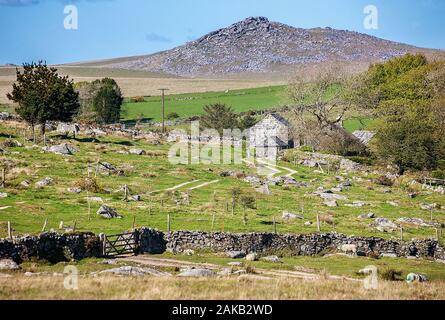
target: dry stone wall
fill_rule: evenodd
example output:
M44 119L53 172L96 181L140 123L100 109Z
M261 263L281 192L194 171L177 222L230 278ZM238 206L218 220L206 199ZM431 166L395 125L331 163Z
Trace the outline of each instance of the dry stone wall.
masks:
M213 252L242 251L246 253L254 253L267 255L302 256L318 256L342 252L346 246L350 250L351 244L358 256L380 256L430 258L445 263L445 249L438 241L430 239L401 242L372 237L350 237L337 233L301 235L283 235L268 233L246 233L242 234L226 233L209 233L198 231L177 231L166 234L150 228L142 228L136 230L140 253L159 254L169 251L179 253L187 249L202 250ZM102 257L102 244L99 236L92 233L83 233L62 235L55 233L44 233L38 236L28 236L18 237L11 240L0 240L0 259L7 258L12 259L18 263L35 260L44 260L54 263L64 261L79 260L90 257Z

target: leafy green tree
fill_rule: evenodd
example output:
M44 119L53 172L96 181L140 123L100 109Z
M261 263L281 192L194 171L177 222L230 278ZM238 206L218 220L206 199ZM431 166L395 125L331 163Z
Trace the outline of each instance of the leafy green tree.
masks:
M99 88L93 99L93 108L96 113L96 121L99 123L106 124L115 123L119 121L121 116L121 108L123 101L123 97L120 89L114 79L104 78L105 79L93 81L93 85L98 85Z
M247 129L252 127L257 123L257 119L253 116L250 114L248 114L244 116L241 118L240 124L239 122L240 128L242 130Z
M224 129L230 129L237 128L239 124L237 118L237 116L229 106L228 108L225 104L217 103L216 104L206 105L204 109L205 114L201 118L201 125L206 128L216 129L221 135Z
M72 120L79 108L78 93L74 90L73 81L69 80L67 76L59 76L56 68L48 67L44 62L37 62L39 63L23 64L23 72L18 69L16 70L17 80L13 85L13 91L7 94L8 99L12 100L18 104L16 111L19 116L31 125L33 132L36 125L41 125L42 134L45 134L45 126L48 121L59 121L68 122Z
M390 60L385 63L373 65L369 69L364 78L364 85L360 94L363 99L362 106L372 109L378 119L377 134L373 142L372 148L375 153L382 158L391 161L398 166L401 173L408 169L435 169L438 161L445 158L444 127L443 115L445 111L445 106L438 97L441 75L438 71L444 67L443 63L429 63L423 55L408 55Z

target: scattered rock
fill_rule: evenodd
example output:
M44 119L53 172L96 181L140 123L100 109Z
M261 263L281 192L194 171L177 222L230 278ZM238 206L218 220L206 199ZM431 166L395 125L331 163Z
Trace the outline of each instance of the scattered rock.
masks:
M420 204L421 209L429 211L434 210L432 209L436 209L440 206L436 203L430 204L421 203L423 204Z
M184 249L184 254L188 256L193 256L195 252L193 251L195 250L190 249L186 249L185 251Z
M147 153L144 150L140 149L130 149L129 152L130 154L139 155L144 155Z
M389 188L384 188L383 191L383 193L392 193L392 190Z
M99 203L103 203L104 202L102 198L100 197L87 197L87 199L86 197L87 201Z
M357 217L360 219L371 219L375 218L375 214L371 212L369 213L362 214Z
M433 225L432 223L426 222L422 219L418 218L403 217L398 219L398 221L402 223L414 225L419 226L429 227Z
M306 221L304 224L304 226L311 226L312 224L312 222L310 221Z
M328 200L344 200L342 201L349 199L345 196L339 195L334 193L326 192L316 192L315 194L319 196L323 199Z
M372 225L378 230L382 232L392 232L397 229L398 229L398 225L395 224L395 223L388 219L384 218L376 218L373 224Z
M28 188L30 186L30 182L27 180L25 180L21 182L20 185L21 186L25 188Z
M263 257L259 260L272 263L280 263L281 261L278 256L274 255L273 256L269 256Z
M369 204L363 201L353 201L353 203L351 204L347 204L344 206L353 207L363 207L368 205Z
M130 197L130 200L135 201L141 201L142 199L143 198L139 195L134 195Z
M227 251L226 254L227 257L234 259L240 259L245 257L246 255L246 253L242 251Z
M224 171L220 173L220 176L223 177L232 177L236 176L236 172L234 171Z
M68 144L64 143L62 144L49 147L44 147L43 150L57 154L64 155L72 155L78 152L79 152L79 150Z
M213 270L201 268L196 268L198 269L190 269L183 271L179 274L177 275L180 277L212 277L216 276L216 274Z
M257 261L258 259L258 257L256 253L250 253L246 255L245 259L248 261Z
M20 269L19 265L17 263L10 259L1 259L0 262L0 270L15 270Z
M413 199L417 197L418 195L418 193L413 192L415 193L409 193L408 196L410 199Z
M271 194L271 192L269 188L269 185L267 184L262 184L262 185L255 189L258 193L269 195Z
M259 184L261 183L261 179L257 176L248 176L243 179L244 181L249 183L252 184Z
M74 188L69 188L66 190L70 193L75 193L77 194L81 192L82 190L81 188L77 187L72 187Z
M40 188L46 187L47 186L53 183L53 179L51 177L48 177L44 178L44 179L37 182L36 183L35 185Z
M326 199L324 202L324 204L328 207L338 207L338 204L336 200L334 199Z
M0 198L4 198L8 197L8 194L3 192L0 192Z
M288 211L283 211L282 215L282 219L287 221L289 220L300 219L304 219L304 216L300 214L292 213Z
M104 218L109 219L117 218L119 219L123 217L114 209L106 205L102 205L96 213Z
M230 262L226 264L229 264L227 265L234 266L242 266L243 263L241 262Z
M155 269L149 268L144 268L128 266L122 266L122 267L110 269L99 272L99 274L106 274L110 273L118 275L127 276L133 276L140 277L148 275L153 276L161 277L166 276L171 276L171 274L164 272L159 271Z

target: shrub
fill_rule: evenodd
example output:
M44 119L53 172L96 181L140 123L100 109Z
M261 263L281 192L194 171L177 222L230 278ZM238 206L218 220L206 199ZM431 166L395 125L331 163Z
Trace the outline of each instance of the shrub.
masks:
M130 101L133 103L138 103L145 102L145 98L141 96L137 96L139 97L134 97L130 98Z
M305 145L303 147L302 145L299 149L300 151L305 152L313 152L313 148L311 146Z
M179 114L176 113L176 112L172 112L167 115L167 120L175 120L179 118L180 118Z
M390 281L399 281L404 280L400 277L402 276L402 272L398 270L391 269L387 269L382 272L380 276L383 280Z
M445 179L445 170L438 169L432 172L432 178L439 179Z
M383 175L375 179L375 183L379 185L388 186L390 186L389 187L394 185L394 181L386 176Z
M102 189L98 184L95 178L87 177L89 178L83 178L75 182L74 186L82 189L83 190L88 191L94 193L98 193L102 191Z
M355 156L351 156L353 157L349 157L350 160L363 165L371 166L373 163L373 159L369 157Z

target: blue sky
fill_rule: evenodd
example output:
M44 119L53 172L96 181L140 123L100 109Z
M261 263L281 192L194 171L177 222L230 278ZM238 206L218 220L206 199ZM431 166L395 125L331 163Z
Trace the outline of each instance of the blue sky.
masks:
M229 25L250 16L265 16L272 20L303 28L326 27L351 30L370 34L383 38L424 47L445 49L445 0L223 0L77 0L0 0L0 64L9 63L20 63L45 59L48 63L61 63L145 54L172 48L212 31ZM379 30L366 30L363 25L364 15L363 10L365 5L376 5L379 11ZM63 22L65 18L64 7L71 2L78 7L79 30L65 30Z

